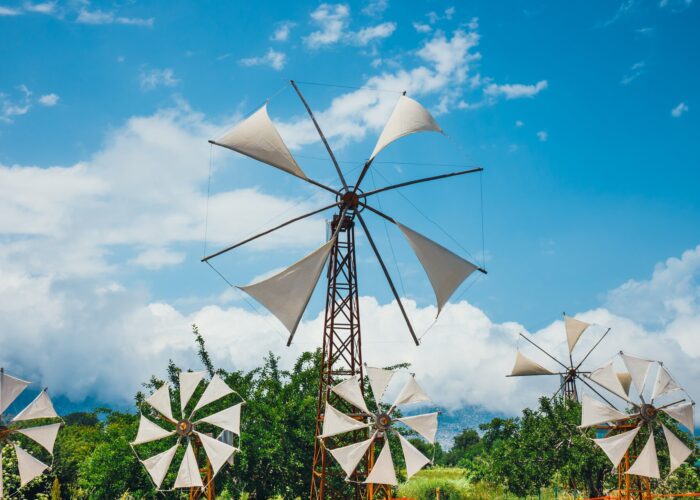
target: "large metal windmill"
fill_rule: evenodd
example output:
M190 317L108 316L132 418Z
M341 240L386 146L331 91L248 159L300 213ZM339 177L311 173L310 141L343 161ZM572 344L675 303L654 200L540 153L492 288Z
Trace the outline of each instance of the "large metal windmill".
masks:
M267 103L220 138L209 142L268 164L333 194L336 198L334 203L297 217L203 258L205 262L295 222L331 209L335 210L330 223L330 237L325 244L284 270L268 278L239 288L254 298L280 320L290 333L288 346L292 340L327 260L328 261L325 317L322 348L323 361L320 372L316 426L316 437L321 435L327 402L343 404L331 389L339 377L359 376L362 381L363 373L355 245L355 224L359 223L379 263L415 344L419 341L383 259L369 230L363 214L364 210L394 224L406 238L425 270L436 296L439 312L462 282L475 271L487 271L404 225L372 205L373 197L379 193L417 184L482 171L476 168L409 181L363 192L363 181L377 155L396 140L417 132L429 131L442 133L441 129L430 114L421 104L403 94L399 99L371 154L353 183L347 180L311 109L293 80L291 84L301 100L314 125L338 175L339 187L330 187L307 176L291 154L267 113ZM334 493L327 490L326 475L329 464L326 448L316 439L315 444L311 490L311 498L323 498Z

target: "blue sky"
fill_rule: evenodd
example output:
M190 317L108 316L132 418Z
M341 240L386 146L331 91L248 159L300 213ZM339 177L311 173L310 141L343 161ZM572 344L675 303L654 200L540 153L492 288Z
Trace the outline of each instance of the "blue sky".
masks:
M696 318L698 297L695 254L700 226L698 115L700 92L698 6L692 0L591 2L395 2L377 1L333 4L310 2L7 2L0 3L0 54L5 70L0 73L0 163L5 220L0 226L0 267L7 276L4 334L31 339L0 362L43 379L61 376L62 363L49 370L27 355L34 343L55 341L71 329L77 340L93 334L84 354L122 349L131 342L151 342L139 362L151 364L169 356L189 363L186 324L220 314L211 324L213 344L231 335L225 314L247 314L253 329L264 313L229 292L219 278L200 263L210 151L206 142L272 97L268 109L303 168L315 177L338 184L320 145L309 136L303 108L288 84L288 79L383 89L353 108L342 101L359 95L351 88L299 84L348 172L368 156L394 99L404 89L430 109L450 138L429 134L406 138L389 148L366 182L378 185L450 171L462 165L483 165L485 243L481 236L480 179L477 175L401 191L421 212L397 194L381 195L384 210L455 251L463 247L481 264L483 247L490 275L456 294L482 317L508 331L504 345L514 348L510 323L545 336L563 310L572 314L595 311L631 319L632 299L618 300L622 290L656 289L653 271L676 269L666 259L680 257L684 287L654 295L655 307L668 311L668 303L690 303L669 317L663 311L637 323L650 335L665 332L680 317ZM223 150L214 152L208 248L218 248L255 229L326 201L311 187ZM289 264L324 240L323 221L319 218L265 246L241 250L220 261L227 278L239 284ZM400 233L375 220L371 225L404 296L415 301L417 319L433 304L432 291ZM389 307L390 295L365 242L359 241L361 294ZM99 372L77 388L61 378L60 389L77 398L90 394L122 399L149 366L118 390L97 388L113 381L112 374ZM291 355L273 332L274 342L233 343L234 348ZM446 320L441 327L478 335L477 323ZM307 315L309 333L323 303L318 293ZM314 346L313 335L300 336L299 349ZM449 239L423 215L437 221L457 242ZM484 404L477 395L451 402ZM434 351L409 353L416 362ZM242 365L234 354L219 361ZM38 315L29 327L20 319ZM139 324L140 335L124 331Z

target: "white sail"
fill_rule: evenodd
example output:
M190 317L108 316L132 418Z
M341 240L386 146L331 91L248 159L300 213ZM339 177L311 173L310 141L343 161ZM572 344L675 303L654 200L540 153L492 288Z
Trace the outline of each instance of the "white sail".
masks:
M332 392L338 395L346 401L365 413L370 413L370 412L366 405L357 376L352 376L331 388Z
M665 425L661 424L666 441L668 446L670 459L670 469L669 474L675 470L689 457L692 452L675 434L668 429Z
M22 487L43 473L49 466L40 461L15 444L13 444L15 450L20 478L20 483Z
M595 425L624 419L629 417L629 415L623 413L593 398L586 394L582 395L582 419L580 427L589 427Z
M643 394L644 388L646 384L646 380L650 368L653 363L653 361L636 357L621 353L620 355L631 377L637 391L640 395Z
M198 385L205 376L205 372L201 371L197 372L188 372L182 371L179 375L180 402L181 408L181 414L184 419L185 415L185 409L191 397L195 391Z
M364 482L366 484L398 485L388 440L387 439L376 461L369 474Z
M372 443L376 435L376 432L369 439L346 446L328 450L330 453L338 462L348 478L353 474L359 462L364 456L367 450Z
M47 394L46 389L44 389L39 394L31 403L12 419L13 422L42 418L57 418L58 416L50 399Z
M240 418L242 403L238 403L238 404L198 420L196 423L205 422L216 426L231 432L237 435L240 435Z
M616 375L627 396L629 396L629 392L631 387L632 380L632 376L627 372L617 372Z
M418 384L415 380L415 378L412 374L409 379L402 389L393 405L395 407L403 404L407 404L423 402L430 402L431 400L429 397Z
M401 435L399 433L399 437L406 465L406 480L410 479L413 475L422 469L426 465L430 463L430 459L424 455L406 439Z
M145 402L158 411L163 416L171 421L175 420L172 413L169 388L168 384L165 383L146 399Z
M140 418L139 426L136 437L132 444L137 445L146 443L167 437L175 434L175 431L168 431L162 428L147 418L142 414Z
M184 456L178 471L176 479L174 484L174 488L204 487L202 481L200 474L199 467L197 463L191 443L188 443Z
M547 375L553 375L554 373L524 355L520 351L516 351L516 359L510 376L524 376Z
M646 444L633 464L626 473L631 475L635 475L658 479L660 478L656 448L653 434L651 434L648 439Z
M615 467L617 467L631 444L637 435L641 427L637 427L633 429L613 436L599 439L593 439L596 445L600 447L608 457Z
M436 412L431 413L399 418L397 420L403 423L421 435L430 443L434 445L438 424L438 413Z
M152 457L141 461L144 466L151 477L158 490L159 490L168 471L179 445L179 442L169 449Z
M572 352L576 344L585 330L590 326L590 324L574 318L570 317L565 314L564 317L565 329L567 337L567 342L570 354Z
M49 425L34 427L30 427L22 429L17 429L18 433L22 434L31 439L46 449L49 453L53 454L53 449L58 432L62 424L60 423L49 424Z
M669 393L681 389L681 388L663 366L659 366L652 394L652 400Z
M619 379L615 370L614 369L612 360L601 367L593 371L589 374L588 378L609 391L627 401L629 401L628 395Z
M375 401L378 405L381 400L395 372L392 370L388 370L372 367L366 367L366 371Z
M368 427L368 424L358 420L356 420L342 413L326 402L323 424L322 434L319 438L325 438L351 431L362 429Z
M695 431L693 404L692 402L685 402L677 404L661 409L667 414L683 425L693 436Z
M200 399L195 406L193 411L196 411L213 402L221 398L234 392L220 377L218 374L215 374L210 381Z
M29 382L13 377L7 374L2 370L0 370L0 415L4 413L5 411L19 395L29 384Z
M216 475L222 466L226 463L236 450L236 448L228 444L202 433L195 431L195 434L199 437L213 470L213 475Z

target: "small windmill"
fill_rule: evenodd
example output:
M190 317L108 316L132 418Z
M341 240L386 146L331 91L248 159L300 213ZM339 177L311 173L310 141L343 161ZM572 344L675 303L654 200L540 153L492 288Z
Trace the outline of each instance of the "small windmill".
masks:
M521 333L518 335L534 346L559 365L562 370L552 371L524 355L519 349L516 354L516 359L511 373L507 377L534 376L559 376L561 384L553 396L554 397L562 391L566 398L577 400L578 396L576 381L579 381L594 391L596 390L588 383L585 377L589 372L580 369L585 361L610 331L609 327L605 332L579 362L573 363L573 351L581 336L592 325L564 314L564 325L569 355L567 360L561 361L541 347L532 340ZM619 377L623 384L629 385L629 374L620 373Z
M39 394L30 404L8 421L3 420L4 414L13 402L30 383L7 374L0 367L0 499L12 497L16 492L6 495L4 489L2 455L3 449L7 444L13 447L16 456L21 488L50 468L51 464L44 463L25 450L21 445L21 440L28 438L41 446L53 458L53 450L57 435L62 423L54 408L45 388ZM42 419L42 425L37 425L37 419ZM46 419L53 420L53 423L46 424Z
M321 436L326 402L336 397L330 390L339 376L363 376L355 246L355 223L359 222L379 264L416 345L419 341L387 268L362 215L365 210L395 225L407 240L425 270L435 293L439 313L460 284L475 271L486 273L484 269L462 258L444 247L402 224L371 204L375 195L407 186L483 171L476 168L409 181L362 192L362 183L375 158L394 141L418 132L443 132L427 110L420 104L404 94L400 96L372 152L354 183L347 181L330 146L309 106L293 80L292 85L307 111L338 175L341 186L336 188L325 185L307 176L291 154L267 113L267 103L224 135L210 143L232 150L271 166L333 194L336 198L334 203L297 217L203 258L210 265L214 258L293 223L331 209L335 210L331 223L331 235L326 243L286 269L268 278L239 288L265 306L289 330L288 346L291 342L325 265L328 261L325 317L315 436ZM330 492L326 491L326 450L317 440L315 446L311 491L311 498L325 498Z
M670 461L668 465L669 475L688 458L692 452L659 418L664 413L684 426L690 433L694 434L693 400L675 381L661 362L639 358L620 352L619 356L631 375L636 397L631 397L628 389L622 385L616 375L612 360L592 372L588 378L631 405L630 412L623 412L610 405L583 394L581 428L595 427L608 433L605 437L593 440L603 451L618 470L618 488L622 498L632 498L631 494L639 494L646 498L652 498L649 479L660 479L660 472L656 446L656 438L663 439L667 445ZM656 369L656 376L651 388L647 384L652 371ZM646 434L646 443L640 448L637 437ZM631 476L638 476L636 484ZM631 455L638 452L636 457Z
M190 489L190 498L199 498L201 492L206 491L208 500L214 498L213 480L224 464L231 461L233 456L240 449L210 435L203 429L208 428L220 429L240 436L240 414L243 401L212 414L205 411L206 407L212 403L232 394L237 394L217 375L213 376L194 407L188 412L190 399L205 376L205 372L181 372L179 376L180 404L180 417L176 418L173 414L169 384L165 383L144 401L156 411L159 423L167 425L167 429L141 414L137 436L131 444L133 451L144 466L158 491L170 491L183 488ZM135 447L161 440L167 441L172 445L164 451L142 460ZM167 489L162 488L163 482L178 451L185 448L174 483ZM199 449L203 449L206 460L206 467L200 469L197 459Z

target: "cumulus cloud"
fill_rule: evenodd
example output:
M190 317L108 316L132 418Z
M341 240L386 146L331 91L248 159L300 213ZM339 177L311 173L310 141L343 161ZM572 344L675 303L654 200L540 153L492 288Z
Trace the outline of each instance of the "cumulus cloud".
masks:
M38 100L39 103L43 105L48 107L52 107L58 104L59 99L60 99L58 95L54 93L49 93L51 94L42 95Z
M177 85L178 81L174 74L173 70L169 68L160 69L156 68L150 69L143 68L139 75L139 83L142 90L152 90L156 88L164 86L167 87L172 87Z
M495 97L502 96L508 99L531 98L547 88L548 84L547 80L542 80L534 84L530 85L522 84L490 84L483 90L486 95Z
M0 6L0 16L17 16L21 14L21 11L18 9L5 6Z
M245 58L239 61L241 65L250 67L253 66L267 66L279 71L286 65L286 55L283 53L270 48L264 56Z
M370 0L367 4L362 10L362 13L368 16L375 17L381 16L389 6L389 0Z
M275 30L270 38L272 41L283 42L287 41L291 32L292 28L296 27L296 23L289 21L283 21L278 24Z
M689 110L688 106L683 102L681 102L675 107L671 110L671 115L675 118L677 118L681 116Z
M376 40L386 38L392 35L396 28L396 23L386 22L373 26L369 26L356 31L349 30L350 16L350 8L345 4L331 4L323 3L310 14L312 22L318 29L304 38L305 45L313 50L340 43L362 46L365 46Z
M418 22L414 22L413 25L414 29L419 33L428 33L432 31L432 27L428 24Z

